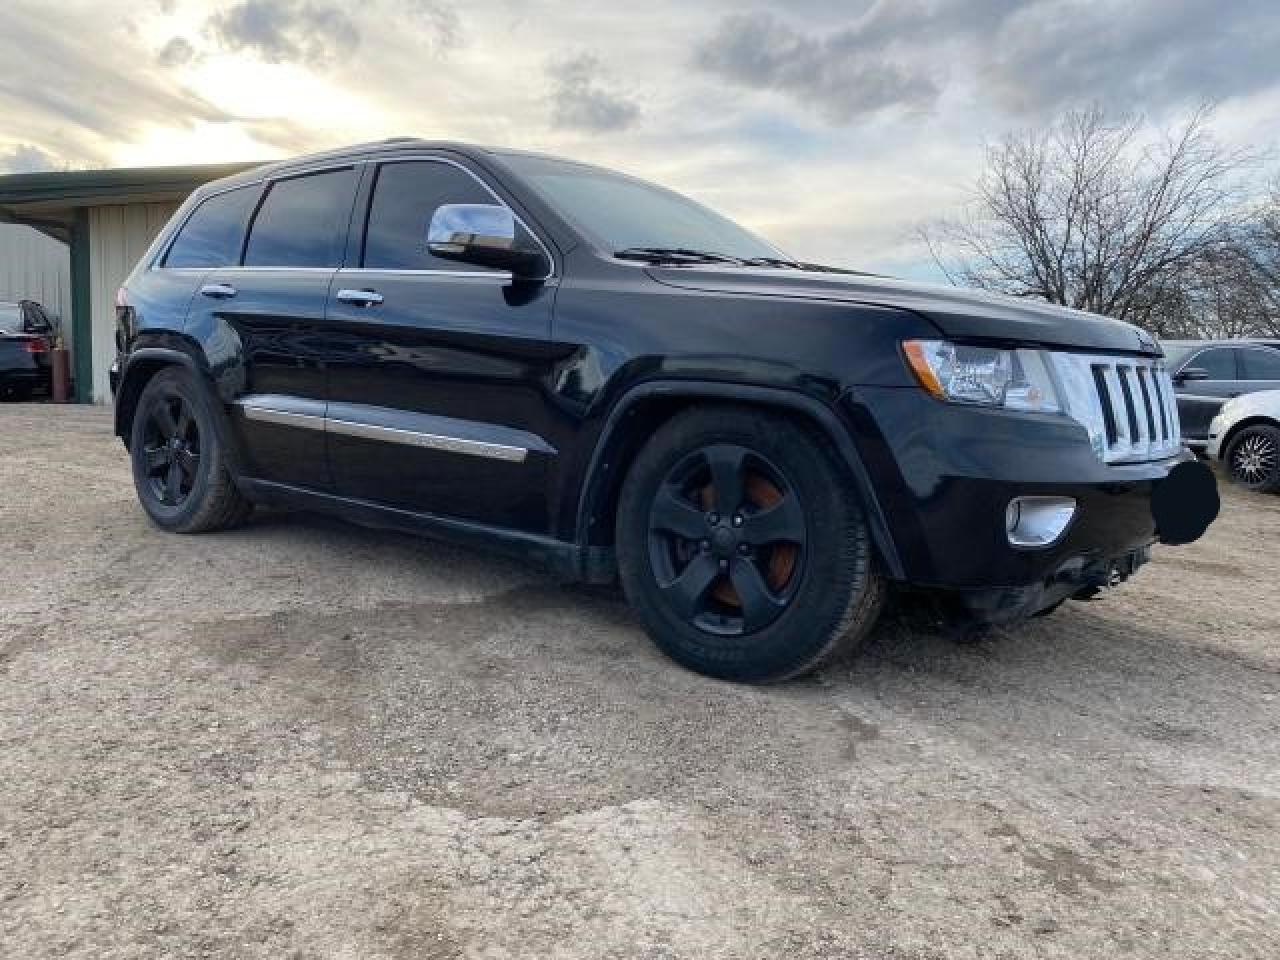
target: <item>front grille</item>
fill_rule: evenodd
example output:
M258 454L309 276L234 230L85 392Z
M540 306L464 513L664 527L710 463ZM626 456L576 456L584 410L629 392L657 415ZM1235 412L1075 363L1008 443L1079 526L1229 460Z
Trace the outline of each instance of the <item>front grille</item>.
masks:
M1054 353L1053 360L1063 387L1067 412L1089 430L1095 451L1105 463L1139 462L1167 458L1181 449L1180 428L1172 383L1162 361L1148 358Z

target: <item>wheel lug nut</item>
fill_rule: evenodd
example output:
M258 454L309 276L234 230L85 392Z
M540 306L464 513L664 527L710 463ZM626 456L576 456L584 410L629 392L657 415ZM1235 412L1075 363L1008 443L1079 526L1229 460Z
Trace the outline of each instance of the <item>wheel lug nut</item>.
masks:
M700 543L700 548L702 552L708 552L710 549L710 542L707 540L702 540Z
M729 564L727 559L721 559L719 562L719 566L721 570L726 570Z
M712 512L707 515L707 520L709 524L714 525L718 524L720 519L717 513Z
M735 514L732 519L733 526L738 527L742 526L743 522L743 517L739 514Z
M745 556L751 554L751 548L750 544L743 543L739 547L739 553Z

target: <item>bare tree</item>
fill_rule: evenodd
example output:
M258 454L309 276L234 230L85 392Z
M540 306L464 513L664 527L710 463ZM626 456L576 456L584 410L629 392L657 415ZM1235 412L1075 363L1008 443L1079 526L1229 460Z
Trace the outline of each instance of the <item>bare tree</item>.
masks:
M1097 107L1068 113L1049 130L1011 135L988 148L985 169L976 183L975 197L958 218L936 222L921 231L935 259L952 281L1110 315L1168 334L1170 308L1192 311L1194 298L1187 298L1187 283L1208 263L1224 265L1233 241L1232 224L1243 199L1240 176L1253 159L1246 153L1222 149L1209 134L1210 108L1200 108L1174 132L1154 136L1137 117L1112 121Z

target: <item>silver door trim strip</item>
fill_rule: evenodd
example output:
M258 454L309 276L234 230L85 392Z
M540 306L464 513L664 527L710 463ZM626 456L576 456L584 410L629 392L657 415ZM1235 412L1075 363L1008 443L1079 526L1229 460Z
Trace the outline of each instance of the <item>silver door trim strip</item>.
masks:
M332 405L343 415L331 416L327 402L283 395L249 395L236 400L246 419L364 439L374 440L522 464L531 451L555 455L555 449L539 437L511 428L453 420L448 418L348 403ZM527 445L478 439L439 431L451 425L460 432L493 431L504 438L523 440ZM419 430L372 421L394 419L399 421L432 426L436 430Z
M326 432L366 439L382 441L518 463L524 462L529 452L526 448L378 425L344 420L329 419L326 424Z

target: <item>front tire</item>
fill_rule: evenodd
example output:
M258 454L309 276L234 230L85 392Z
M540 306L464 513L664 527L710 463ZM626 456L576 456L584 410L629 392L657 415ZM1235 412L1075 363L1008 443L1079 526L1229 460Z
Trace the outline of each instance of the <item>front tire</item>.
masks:
M191 372L181 368L167 368L157 373L141 391L132 423L130 449L135 486L140 503L154 523L167 531L179 533L201 533L232 527L246 520L253 507L240 493L231 474L216 420L221 413L214 408L205 389Z
M619 571L626 595L655 643L678 663L710 676L738 682L777 682L811 670L860 642L875 624L884 596L884 581L875 568L869 530L861 507L840 467L808 431L792 419L745 407L691 409L665 424L638 455L623 485L616 526Z
M1257 492L1272 493L1280 491L1280 429L1264 424L1244 429L1232 439L1224 458L1225 465L1232 481Z

